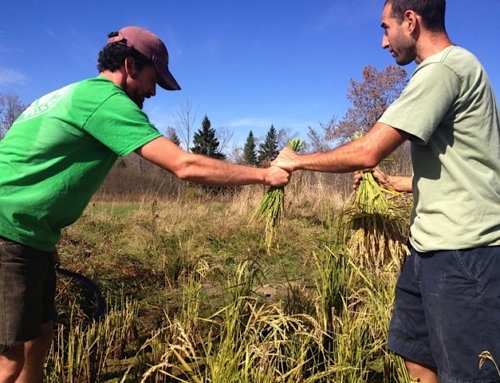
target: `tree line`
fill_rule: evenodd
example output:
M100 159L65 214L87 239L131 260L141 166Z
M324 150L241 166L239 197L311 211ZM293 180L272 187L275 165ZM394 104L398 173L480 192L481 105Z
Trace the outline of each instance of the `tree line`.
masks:
M362 69L362 81L350 80L350 86L347 91L347 98L353 105L339 121L335 115L326 123L320 123L319 129L308 126L304 152L314 152L330 150L351 140L355 134L364 134L370 129L385 110L400 94L408 82L406 71L402 68L391 65L380 71L369 65ZM205 115L198 130L194 132L194 124L196 116L190 101L182 102L179 110L175 112L175 126L167 128L166 135L170 140L187 151L219 159L252 166L268 166L269 162L277 155L279 149L287 145L290 139L299 137L283 127L278 132L272 124L264 138L257 138L251 129L243 147L234 147L229 159L227 145L231 142L232 132L227 128L214 129L209 118ZM17 95L0 93L0 140L4 136L15 120L27 106L23 104ZM393 155L389 171L400 173L408 172L411 167L408 146L404 146Z
M280 145L280 141L279 136L285 136L285 130L281 131L281 135L276 130L273 124L270 128L262 142L258 143L259 140L255 137L251 129L244 145L239 155L234 162L252 166L267 166L270 161L278 154L278 149L285 145ZM212 128L211 122L206 114L203 119L201 128L193 135L192 145L189 151L195 154L199 154L218 159L226 160L227 156L220 150L219 145L220 145L216 129ZM166 136L179 147L181 146L181 141L174 127L168 127Z

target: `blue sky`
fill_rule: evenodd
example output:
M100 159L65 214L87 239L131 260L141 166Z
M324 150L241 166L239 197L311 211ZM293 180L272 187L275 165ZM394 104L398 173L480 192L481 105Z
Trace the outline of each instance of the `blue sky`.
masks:
M251 129L257 137L263 137L272 124L278 129L285 128L305 139L308 126L317 128L334 116L341 118L350 105L346 97L350 77L360 81L363 67L371 64L381 71L395 62L388 52L381 49L382 31L379 23L384 0L184 0L130 1L22 0L16 1L0 0L0 93L16 93L26 105L46 93L72 82L97 75L96 64L97 55L106 42L108 33L131 24L147 28L162 38L169 50L171 71L181 86L182 91L168 92L158 88L157 96L145 102L144 109L161 132L174 125L174 114L183 102L189 101L196 116L195 129L199 128L204 115L209 117L213 127L223 126L234 132L234 140L243 143ZM500 40L500 0L449 0L447 7L447 28L453 42L467 48L478 56L488 72L494 88L500 97L500 70L498 65ZM416 67L412 64L404 68L410 73Z

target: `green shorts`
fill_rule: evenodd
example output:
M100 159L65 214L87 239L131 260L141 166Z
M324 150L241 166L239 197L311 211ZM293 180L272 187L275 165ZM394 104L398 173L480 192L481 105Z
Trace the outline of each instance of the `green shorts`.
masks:
M55 295L56 280L53 253L41 251L9 240L0 236L0 352L4 352L11 347L36 338L42 335L41 325L56 318Z

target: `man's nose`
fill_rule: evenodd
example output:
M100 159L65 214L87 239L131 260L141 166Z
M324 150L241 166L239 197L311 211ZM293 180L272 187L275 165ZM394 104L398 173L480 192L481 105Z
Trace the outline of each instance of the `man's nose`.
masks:
M387 49L389 46L389 42L387 37L388 36L384 34L382 40L382 49Z

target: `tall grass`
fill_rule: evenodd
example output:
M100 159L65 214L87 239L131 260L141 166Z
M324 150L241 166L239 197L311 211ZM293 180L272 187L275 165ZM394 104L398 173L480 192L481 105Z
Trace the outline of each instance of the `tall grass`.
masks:
M318 189L307 182L309 175L296 178L289 187L290 214L282 219L279 245L268 252L262 240L262 225L247 224L265 189L257 186L244 188L234 195L197 198L161 199L158 194L143 197L135 204L95 199L78 222L64 231L60 251L64 266L83 273L99 284L109 302L105 318L98 322L89 318L94 302L83 286L59 279L57 305L63 314L56 328L57 337L51 349L46 368L47 381L62 382L362 382L404 381L401 361L386 350L387 329L396 274L393 269L379 269L373 264L357 262L345 247L346 229L341 207L345 199L327 184ZM268 285L283 286L281 295L263 295L261 288Z

